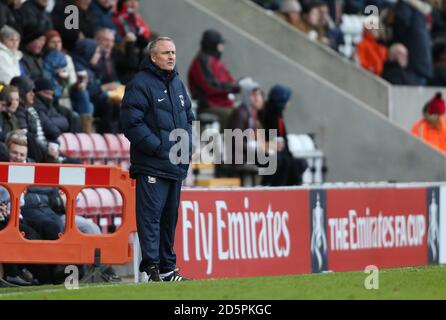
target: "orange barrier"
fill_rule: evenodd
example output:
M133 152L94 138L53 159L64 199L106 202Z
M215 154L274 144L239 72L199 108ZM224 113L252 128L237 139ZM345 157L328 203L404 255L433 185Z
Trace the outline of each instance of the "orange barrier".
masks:
M0 163L0 184L8 189L11 199L11 212L9 224L0 233L0 262L9 263L79 264L123 264L132 261L133 253L132 233L136 232L135 205L135 182L129 178L128 173L114 166L39 164ZM19 216L20 196L28 186L53 186L61 189L67 194L66 221L65 229L58 239L53 241L43 240L26 240L19 229ZM122 215L122 223L119 229L113 234L97 235L90 235L79 232L75 224L75 208L76 198L82 189L91 187L113 188L120 192L123 198Z

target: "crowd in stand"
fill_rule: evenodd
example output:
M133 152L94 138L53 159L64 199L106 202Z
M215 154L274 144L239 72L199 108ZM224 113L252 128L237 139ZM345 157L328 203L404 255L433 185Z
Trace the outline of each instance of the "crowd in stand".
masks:
M33 121L37 128L41 127L39 141L43 142L57 139L57 135L64 132L84 132L91 133L94 129L99 133L119 133L118 120L119 107L124 91L124 86L137 70L146 47L152 36L150 29L139 14L139 0L57 0L51 13L47 11L48 0L29 0L25 2L10 0L0 0L0 82L6 86L13 86L12 81L26 85L22 89L33 91L38 82L44 94L33 98L20 95L20 108L29 121L20 121L15 125L22 129L29 129L26 125ZM54 117L65 117L65 123L57 128L59 132L54 137L48 130L45 119L49 112ZM70 21L65 9L69 5L77 6L79 14L78 28L66 27Z
M446 2L442 0L252 0L267 9L272 10L282 17L290 24L306 34L312 39L320 42L337 51L344 42L344 37L341 30L342 18L343 14L368 16L365 20L362 40L356 44L356 54L354 58L359 65L393 84L402 85L421 85L446 86ZM379 10L371 15L365 8L371 5Z
M30 0L24 1L0 0L0 162L80 163L78 159L67 158L60 153L58 140L61 134L68 132L103 133L120 133L118 124L119 108L124 92L125 85L137 70L145 49L153 35L148 24L139 16L139 0L56 0L52 12L46 11L50 0ZM64 229L65 205L65 195L56 188L49 187L39 188L30 186L22 196L20 210L20 229L27 239L57 240ZM64 266L23 265L3 264L6 280L13 284L24 285L59 283L65 278ZM4 187L0 187L0 230L8 224L10 204L9 193ZM76 215L76 224L81 231L88 233L100 233L99 227L89 220ZM79 14L79 28L68 28L66 24L68 15L64 10L70 5L77 7ZM109 281L119 281L113 270L104 266L102 270L103 278Z
M119 133L119 112L125 86L138 70L145 54L147 45L155 35L139 14L139 0L56 0L52 12L46 11L49 0L30 0L24 1L0 0L0 162L79 163L79 159L69 158L60 153L58 140L61 134L68 132L103 133ZM189 66L188 83L191 96L198 104L197 115L212 114L222 129L256 129L277 130L277 138L270 142L268 132L264 137L253 135L243 142L242 151L245 155L250 150L260 150L271 155L276 154L278 160L276 174L263 178L262 184L274 186L302 184L302 174L307 168L307 161L294 158L290 151L283 114L292 96L292 89L283 85L276 85L267 93L252 78L244 78L237 81L223 60L224 40L220 32L210 29L204 31L198 53ZM29 187L22 197L20 209L20 229L27 239L57 240L64 228L65 199L62 191L49 187L41 188ZM58 283L63 279L63 266L23 265L5 264L5 279L14 284L23 285ZM6 226L9 219L10 202L8 190L0 186L0 230ZM77 7L79 14L79 28L67 28L67 13L65 9L69 4ZM87 233L98 233L99 228L94 223L76 216L76 223L79 229ZM341 40L337 31L330 32L326 37L318 39L335 48ZM104 267L104 276L110 281L120 281L112 269ZM313 9L307 9L308 21L313 21ZM240 93L238 100L233 97ZM324 12L328 15L328 6Z
M28 0L24 2L11 0L0 0L0 101L2 108L0 115L0 161L8 161L8 155L4 137L10 132L19 128L26 135L28 144L28 156L36 162L57 162L72 163L78 160L64 157L58 150L58 137L66 132L76 132L120 133L118 121L120 105L126 84L138 70L148 43L155 36L139 13L139 0L55 0L51 13L47 9L49 0ZM233 96L241 92L241 87L228 70L222 59L224 44L222 35L216 30L207 30L203 33L200 51L191 63L188 75L188 83L191 95L198 103L198 113L206 112L216 116L221 129L235 127L228 120L234 121L234 111L238 105ZM66 27L70 21L66 9L69 4L78 8L78 28ZM279 112L270 108L268 112L279 113L272 118L277 120L274 125L285 136L284 123L281 115L286 102ZM262 107L258 114L266 113L267 109ZM286 142L278 148L287 150ZM251 110L248 121L252 128ZM267 144L268 151L275 144ZM267 119L268 115L259 119Z

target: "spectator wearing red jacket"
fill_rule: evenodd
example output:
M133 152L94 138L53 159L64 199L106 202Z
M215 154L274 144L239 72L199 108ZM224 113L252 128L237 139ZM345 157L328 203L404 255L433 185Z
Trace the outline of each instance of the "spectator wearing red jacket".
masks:
M201 42L201 49L192 62L188 74L188 82L192 97L198 101L198 113L207 112L214 114L219 118L221 128L225 128L229 115L233 109L234 102L229 96L230 93L238 93L241 89L228 70L226 65L221 58L224 46L224 42L223 38L219 32L214 30L206 30L203 34Z
M140 0L119 0L115 11L113 14L113 20L117 27L120 35L123 40L129 33L133 34L136 38L136 44L140 49L144 49L148 44L149 40L152 36L152 32L149 26L141 16L139 12L140 4Z

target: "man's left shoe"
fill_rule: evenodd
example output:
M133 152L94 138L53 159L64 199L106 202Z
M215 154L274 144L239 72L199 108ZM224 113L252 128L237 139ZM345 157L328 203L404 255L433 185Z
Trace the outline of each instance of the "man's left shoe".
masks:
M102 278L107 282L122 282L122 280L116 273L114 269L110 266L103 271L101 273Z
M181 275L178 268L177 268L172 271L167 273L161 274L160 275L161 279L164 281L188 281L192 280Z

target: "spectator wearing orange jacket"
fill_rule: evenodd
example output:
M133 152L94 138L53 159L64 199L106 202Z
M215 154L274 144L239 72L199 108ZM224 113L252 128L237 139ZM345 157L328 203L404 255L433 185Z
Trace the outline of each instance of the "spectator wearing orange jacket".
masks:
M423 119L417 121L412 128L412 134L420 138L429 144L446 153L446 119L444 115L446 110L446 105L441 93L439 91L433 99L426 104L423 110Z
M356 49L358 60L361 66L379 76L382 74L385 61L387 60L387 48L384 46L378 43L379 36L379 30L372 29L370 30L364 29L363 39L357 45Z

